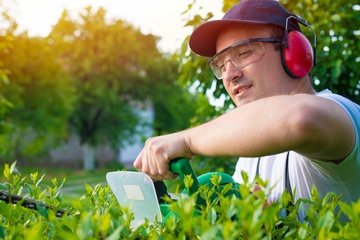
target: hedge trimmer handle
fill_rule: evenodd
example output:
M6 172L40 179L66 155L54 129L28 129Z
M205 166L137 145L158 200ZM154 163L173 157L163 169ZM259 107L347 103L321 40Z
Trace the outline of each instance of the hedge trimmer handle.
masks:
M185 176L190 175L193 181L193 184L189 187L191 188L187 189L189 195L193 195L194 194L198 191L199 183L196 175L188 159L184 158L177 158L179 159L172 160L170 163L170 169L174 174L178 174L184 186L185 186Z
M232 190L230 190L224 195L235 195L238 199L240 196L238 189L238 185L231 176L225 173L221 172L212 172L206 173L198 177L196 175L188 159L184 158L179 158L170 162L170 169L173 173L178 174L184 187L186 187L185 182L185 176L190 175L193 181L193 183L189 189L186 189L189 196L194 194L199 190L199 186L203 186L207 185L209 187L215 187L211 180L211 178L215 175L220 178L219 187L221 188L228 184L232 184L233 186ZM199 196L197 202L199 204L205 204L205 200ZM216 195L215 193L210 199L215 199Z

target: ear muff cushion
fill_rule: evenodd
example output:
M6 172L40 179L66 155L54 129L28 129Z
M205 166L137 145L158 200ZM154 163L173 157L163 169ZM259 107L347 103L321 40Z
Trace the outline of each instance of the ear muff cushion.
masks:
M283 37L281 48L281 57L283 65L285 70L291 77L296 78L300 78L305 76L310 73L313 66L313 62L314 58L313 50L311 44L307 38L300 32L296 31L292 31L288 33L288 45L285 49L285 41Z

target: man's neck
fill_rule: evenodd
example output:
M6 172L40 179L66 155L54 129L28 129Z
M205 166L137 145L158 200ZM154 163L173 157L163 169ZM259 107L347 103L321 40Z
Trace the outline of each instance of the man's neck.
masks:
M298 93L310 94L314 95L316 92L311 84L309 77L304 78L306 79L296 79L293 81L301 81L299 82L298 82L298 86L290 93L292 94L300 94Z

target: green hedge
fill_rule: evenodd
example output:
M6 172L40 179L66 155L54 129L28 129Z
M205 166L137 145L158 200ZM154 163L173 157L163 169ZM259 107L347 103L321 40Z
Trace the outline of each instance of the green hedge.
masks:
M129 239L360 239L360 201L351 205L339 201L339 197L331 193L321 200L314 188L311 199L292 201L289 194L285 192L278 202L266 205L266 197L263 192L250 193L250 183L242 184L239 189L242 199L229 197L225 194L231 186L226 187L216 192L217 183L220 179L212 178L215 188L201 187L198 193L204 198L207 204L199 208L193 207L197 196L185 197L180 197L178 201L169 201L169 208L174 214L162 222L151 224L147 222L135 229L129 229L132 216L131 212L118 204L109 187L99 185L92 187L85 185L87 193L81 198L73 202L71 207L65 209L70 212L59 217L55 216L57 208L62 207L63 196L59 193L65 180L59 183L55 178L52 182L52 186L40 187L42 179L37 173L30 174L31 184L24 183L26 178L14 173L14 165L5 165L4 176L8 181L0 186L14 194L22 195L25 191L27 197L55 207L52 210L40 206L35 210L23 207L20 202L16 204L10 204L0 201L0 239ZM308 213L305 221L300 221L297 216L299 205L308 204ZM347 222L340 222L340 213L345 215L351 220ZM279 213L287 208L289 214L284 216ZM216 199L209 199L216 194ZM266 182L260 185L266 186ZM336 207L340 211L335 211Z

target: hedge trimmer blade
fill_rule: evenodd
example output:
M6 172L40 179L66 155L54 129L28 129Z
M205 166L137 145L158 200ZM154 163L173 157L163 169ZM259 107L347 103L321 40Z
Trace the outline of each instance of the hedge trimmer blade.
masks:
M106 175L106 179L118 202L121 206L125 207L129 207L134 214L134 219L131 223L131 227L135 228L144 223L147 218L150 222L154 222L156 220L161 222L162 218L159 204L153 181L149 176L143 173L138 172L126 171L118 171L114 172L108 172Z
M43 207L47 209L47 210L52 209L56 209L56 216L58 217L62 217L65 213L69 215L73 213L67 211L63 209L57 209L54 207L44 203L37 201L18 195L10 193L4 190L0 190L0 201L5 201L3 202L9 203L16 204L20 202L22 206L30 209L38 210L39 207Z

